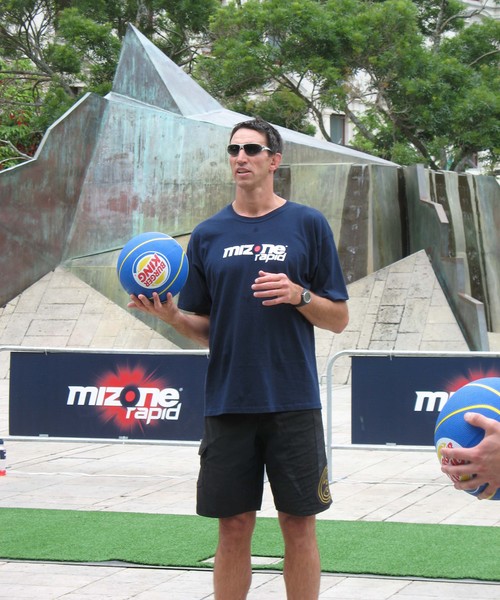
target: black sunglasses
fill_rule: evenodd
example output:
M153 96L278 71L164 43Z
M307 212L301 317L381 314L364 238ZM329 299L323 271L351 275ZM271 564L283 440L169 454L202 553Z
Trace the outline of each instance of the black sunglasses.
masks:
M266 146L261 145L256 143L248 143L244 144L229 144L227 147L227 151L229 155L234 157L238 156L239 152L243 149L247 156L255 156L261 152L265 150L272 152L272 150Z

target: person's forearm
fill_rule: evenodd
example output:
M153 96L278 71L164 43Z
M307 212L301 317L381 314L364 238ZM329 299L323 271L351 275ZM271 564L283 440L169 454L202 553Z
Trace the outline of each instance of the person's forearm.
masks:
M186 313L179 309L175 303L171 294L169 292L165 301L161 302L157 293L155 292L150 300L146 296L142 295L137 296L133 295L129 296L131 300L128 304L128 308L135 309L158 318L174 328L179 333L205 347L209 346L209 316L190 313Z
M347 325L349 320L347 301L336 301L316 295L311 292L311 302L298 307L301 300L301 295L304 288L300 285L292 282L285 273L269 273L261 270L252 285L252 289L255 297L261 299L263 306L273 306L284 303L290 304L302 313L305 318L313 325L337 333L341 333Z
M335 333L341 333L347 325L349 320L349 316L347 302L343 301L334 302L328 299L312 294L312 301L308 304L297 308L314 326L331 331Z
M188 313L185 313L179 310L176 314L175 319L169 323L178 333L196 342L202 346L208 347L209 343L209 317L207 316Z

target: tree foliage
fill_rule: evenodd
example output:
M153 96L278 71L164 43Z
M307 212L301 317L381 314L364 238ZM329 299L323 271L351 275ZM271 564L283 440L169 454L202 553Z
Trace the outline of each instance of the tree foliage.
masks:
M328 129L322 119L325 107L344 112L356 126L355 147L403 164L423 162L435 169L464 169L478 153L484 153L493 165L498 160L500 134L498 125L500 94L500 23L487 17L471 25L471 17L480 15L481 7L473 11L458 0L390 0L378 1L352 0L248 0L245 4L232 3L218 11L212 22L213 51L199 62L198 75L213 94L231 106L256 95L272 95L272 90L286 90L300 98L324 136L328 138Z
M340 86L347 71L345 57L349 50L349 42L344 33L345 23L341 17L341 8L335 18L325 21L324 4L313 0L269 0L264 2L249 0L241 6L233 3L219 10L212 24L211 31L213 38L211 54L199 60L197 74L212 94L230 106L241 103L241 97L266 96L275 89L281 92L286 90L301 100L305 110L312 113L324 136L329 137L320 116L323 108L338 102L333 90Z
M35 116L33 107L40 103L39 91L28 77L23 80L18 80L14 74L10 75L3 74L6 65L0 61L0 98L8 98L9 102L0 111L0 168L14 164L11 157L17 157L18 161L27 160L33 155L41 139L40 133L35 123ZM15 71L27 73L30 66L27 61L19 61L11 64ZM37 76L35 81L39 81Z
M249 114L258 114L277 124L312 134L311 118L324 137L329 138L329 126L324 121L325 110L345 113L356 128L352 146L402 164L422 162L435 169L465 169L478 153L494 164L499 160L500 22L484 16L480 2L475 10L456 0L231 0L222 6L221 0L0 0L0 169L31 156L45 129L87 91L105 94L110 89L122 41L129 23L133 24L173 60L198 79L203 86L229 108Z
M188 69L205 44L204 34L210 15L220 4L215 0L83 0L0 0L0 169L31 157L45 129L67 110L81 95L89 91L104 94L110 90L118 59L122 40L129 23L134 24L175 61Z

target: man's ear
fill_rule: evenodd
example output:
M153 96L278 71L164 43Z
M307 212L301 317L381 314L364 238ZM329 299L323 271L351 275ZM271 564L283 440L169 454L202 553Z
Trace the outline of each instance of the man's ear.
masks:
M282 154L280 153L276 153L272 155L272 159L270 165L270 171L272 172L276 171L279 167L281 163L282 158Z

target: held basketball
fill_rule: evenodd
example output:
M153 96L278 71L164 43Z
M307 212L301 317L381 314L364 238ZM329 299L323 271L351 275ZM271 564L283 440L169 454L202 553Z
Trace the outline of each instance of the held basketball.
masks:
M161 301L165 301L168 293L175 295L181 290L187 278L189 269L188 260L184 250L176 240L167 234L155 232L148 232L137 235L125 245L120 253L117 264L117 272L120 283L127 293L137 295L142 294L151 299L154 291L158 293Z
M455 392L448 400L438 416L435 429L434 440L439 460L442 462L446 459L442 456L441 451L444 447L453 448L472 448L481 442L484 436L484 430L471 425L464 420L465 412L473 412L482 414L487 417L500 421L500 377L492 377L474 380L465 385ZM466 491L475 496L479 495L486 485L482 485L475 489ZM500 487L489 499L500 500ZM460 477L461 482L470 479L470 476ZM463 464L462 460L451 464Z

